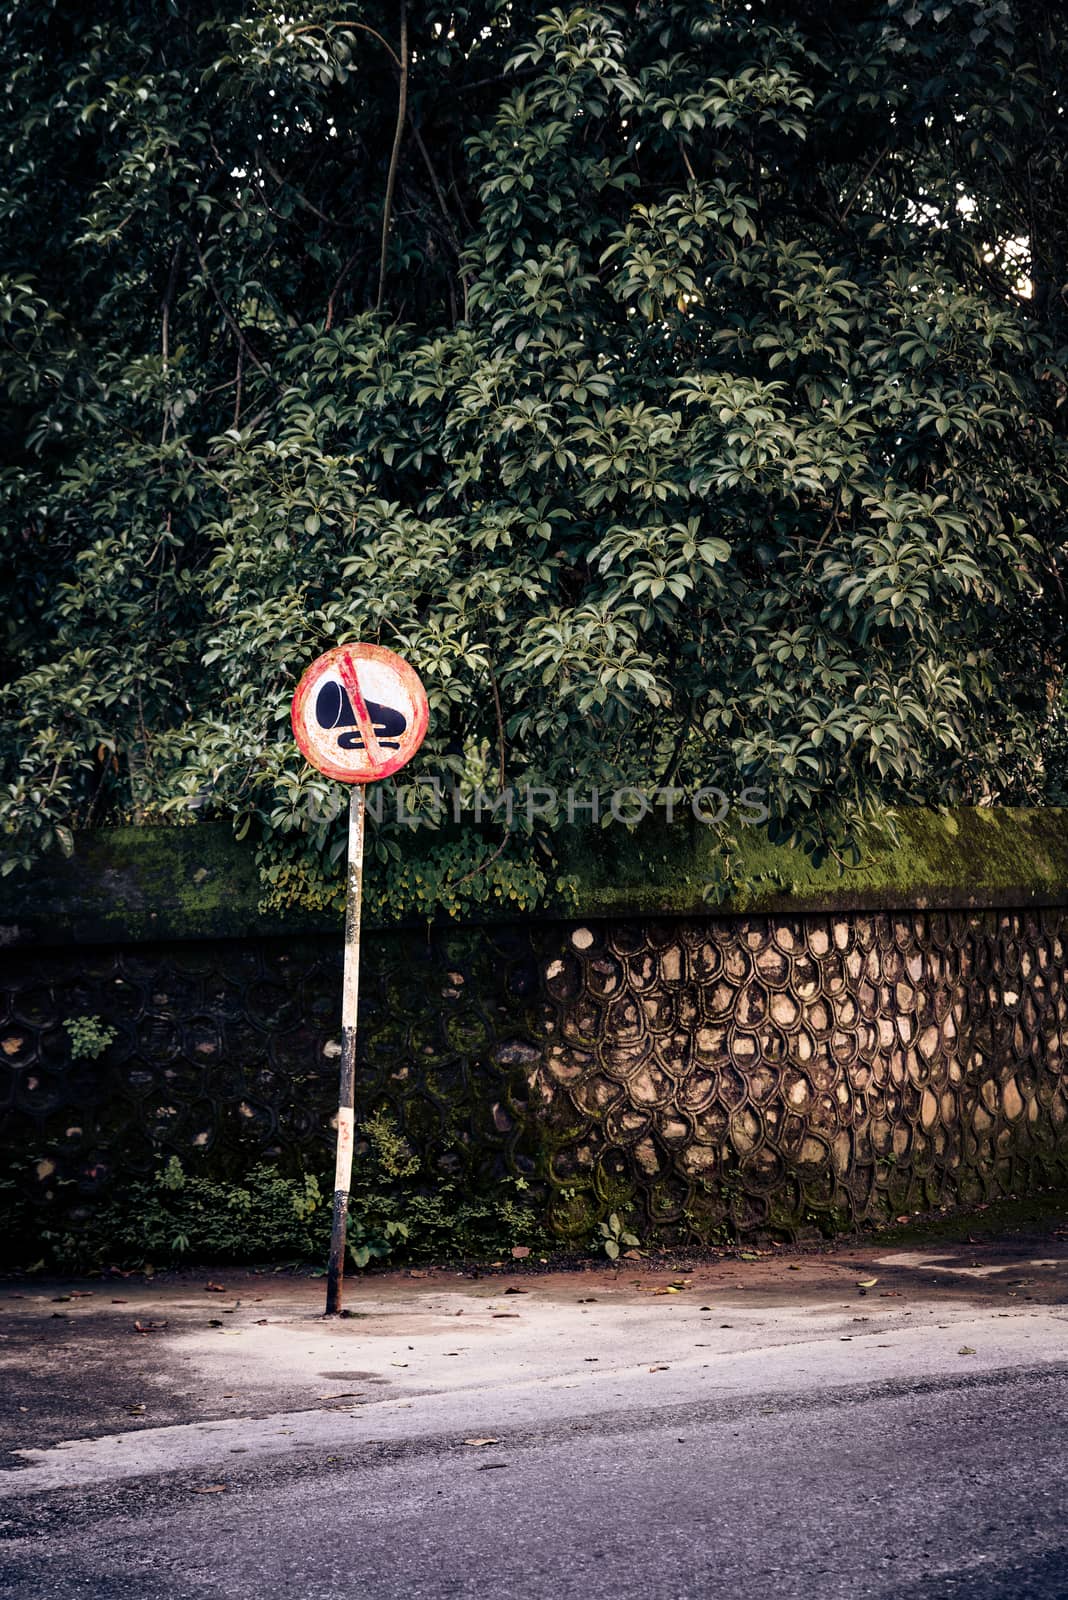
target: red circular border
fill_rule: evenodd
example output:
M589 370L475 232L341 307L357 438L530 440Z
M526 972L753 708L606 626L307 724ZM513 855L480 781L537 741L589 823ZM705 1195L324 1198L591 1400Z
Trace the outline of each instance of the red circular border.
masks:
M303 673L293 697L291 715L293 736L305 759L325 776L351 784L372 783L388 777L407 764L417 752L427 732L429 721L429 706L425 690L415 670L397 654L383 646L358 643L336 647L317 658ZM309 697L320 679L343 656L354 662L373 660L389 667L402 679L415 707L414 740L409 749L394 756L366 776L354 774L350 769L320 763L312 758L304 733Z

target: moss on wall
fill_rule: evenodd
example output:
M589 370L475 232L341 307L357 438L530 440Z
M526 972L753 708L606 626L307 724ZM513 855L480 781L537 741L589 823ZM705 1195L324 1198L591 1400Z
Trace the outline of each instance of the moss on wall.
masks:
M804 911L1048 906L1068 903L1068 810L960 809L939 811L916 809L898 813L891 833L872 839L858 866L842 869L833 858L818 867L799 850L772 843L760 827L738 827L728 861L716 835L685 814L670 828L652 819L632 831L622 828L565 830L558 837L562 874L571 886L566 900L546 902L541 914L598 917ZM331 913L294 911L272 916L260 912L262 889L252 847L237 842L225 823L170 828L123 828L80 834L73 858L49 857L31 873L0 880L0 945L130 942L161 939L228 938L335 931L340 920ZM503 909L496 919L488 912L476 921L514 920L515 911ZM412 842L412 852L433 847L433 835Z
M800 850L771 842L763 827L738 827L728 861L714 832L688 819L683 826L604 830L598 838L565 836L564 868L578 880L578 903L586 915L730 913L848 910L946 909L1063 904L1068 902L1068 811L1056 807L1044 810L961 808L942 811L917 808L896 813L887 830L871 837L857 866L843 868L833 857L818 866ZM715 887L726 877L726 892L719 898Z

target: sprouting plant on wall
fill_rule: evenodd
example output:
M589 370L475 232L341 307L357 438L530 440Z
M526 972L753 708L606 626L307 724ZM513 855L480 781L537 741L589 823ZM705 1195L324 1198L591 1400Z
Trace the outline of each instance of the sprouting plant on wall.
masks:
M82 1059L94 1060L101 1056L117 1036L117 1030L102 1022L99 1016L84 1015L63 1020L71 1042L71 1055L73 1060Z
M404 1136L387 1110L379 1108L362 1122L362 1132L369 1140L374 1154L385 1178L396 1180L411 1177L419 1172L420 1164Z
M614 1212L609 1215L608 1220L598 1223L599 1238L598 1243L610 1260L617 1260L623 1247L636 1250L641 1246L637 1236L625 1229L618 1214Z

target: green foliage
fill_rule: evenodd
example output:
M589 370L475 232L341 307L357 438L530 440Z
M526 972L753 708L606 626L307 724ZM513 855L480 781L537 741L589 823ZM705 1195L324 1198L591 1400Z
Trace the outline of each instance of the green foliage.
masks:
M413 1260L485 1259L507 1251L517 1243L548 1246L549 1240L532 1205L526 1202L528 1185L521 1176L500 1179L490 1192L480 1192L471 1184L427 1174L387 1112L379 1108L362 1121L360 1130L362 1143L354 1163L350 1215L356 1231L350 1236L353 1258L360 1266L389 1254Z
M390 1180L409 1178L417 1174L421 1168L419 1161L387 1112L380 1107L361 1123L361 1133L369 1141L372 1154L380 1176Z
M390 852L371 875L363 900L366 914L374 918L403 917L431 918L440 911L455 918L477 906L509 906L521 912L541 904L551 883L556 904L564 906L575 901L575 886L568 877L553 877L536 859L516 848L504 849L474 832L433 845L424 837L418 841L418 855L409 850ZM344 911L345 881L302 841L296 849L277 841L259 853L264 893L259 905L262 912L291 909Z
M409 1234L408 1224L400 1220L388 1219L381 1222L381 1232L377 1233L369 1229L362 1215L355 1215L346 1234L346 1247L350 1261L359 1269L364 1269L373 1261L383 1260L390 1256L395 1246L408 1240Z
M117 1036L116 1030L103 1022L99 1016L81 1016L65 1019L64 1024L71 1041L71 1056L73 1060L82 1059L94 1060L102 1055Z
M622 1248L637 1250L641 1244L638 1237L626 1229L618 1214L613 1212L609 1216L606 1221L601 1221L598 1225L598 1244L610 1260L615 1261L619 1258Z
M1044 731L1043 748L1043 766L1049 777L1049 798L1051 805L1068 806L1068 691L1064 691L1061 696Z
M838 850L862 818L899 801L1037 800L1048 794L1044 733L1064 672L1065 133L1059 103L1068 32L1061 7L1022 0L895 0L844 10L811 0L663 0L635 9L410 6L408 98L392 210L384 214L397 105L398 12L367 0L338 22L334 7L139 6L13 3L0 44L5 175L0 246L0 504L6 525L0 809L5 871L105 818L225 814L261 839L268 897L334 896L344 832L327 783L296 760L287 709L300 670L322 648L360 636L406 653L428 683L433 726L414 772L461 786L706 783L766 790L779 836ZM389 814L375 832L368 893L403 913L495 897L530 905L552 884L552 841L537 855L522 830L498 856L499 826L436 842L421 882L405 863L410 830Z
M257 1163L238 1181L230 1182L187 1173L175 1156L152 1179L125 1183L109 1202L88 1214L76 1229L47 1226L38 1232L38 1242L55 1265L78 1271L101 1263L171 1265L187 1258L196 1261L316 1260L324 1257L329 1236L330 1212L314 1175L292 1180L268 1163Z
M72 1198L73 1184L50 1178L57 1199L49 1210L37 1211L25 1192L28 1172L41 1158L33 1155L0 1173L0 1255L5 1265L22 1266L42 1255L50 1266L73 1271L106 1264L172 1266L184 1262L268 1261L325 1262L329 1248L332 1208L329 1176L307 1173L294 1177L261 1160L233 1179L187 1168L172 1155L150 1179L125 1180L104 1199L89 1207ZM547 1249L552 1243L531 1202L525 1179L507 1176L487 1188L426 1172L386 1112L379 1109L362 1123L350 1202L347 1238L350 1263L361 1269L373 1263L492 1258L519 1243Z

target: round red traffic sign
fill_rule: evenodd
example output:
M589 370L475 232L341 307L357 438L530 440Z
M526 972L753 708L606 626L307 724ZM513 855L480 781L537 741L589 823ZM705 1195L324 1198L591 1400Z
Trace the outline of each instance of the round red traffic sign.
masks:
M298 685L292 703L292 724L295 741L310 764L327 776L348 783L367 783L386 778L404 766L418 750L428 728L429 710L425 689L413 668L394 652L374 644L343 645L323 654L308 667Z

